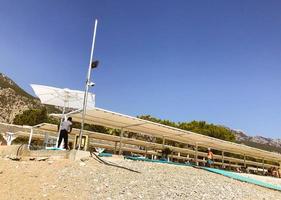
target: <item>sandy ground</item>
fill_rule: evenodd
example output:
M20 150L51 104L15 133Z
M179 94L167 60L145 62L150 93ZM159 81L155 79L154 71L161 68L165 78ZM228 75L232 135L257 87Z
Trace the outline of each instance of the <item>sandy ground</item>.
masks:
M139 171L139 173L102 164L91 158L87 161L54 160L40 161L13 161L8 159L0 158L0 200L21 199L63 199L79 199L83 200L98 199L165 199L241 199L281 199L281 192L276 191L245 183L240 182L226 177L190 167L135 161L125 160L121 157L106 158L106 159L123 166Z

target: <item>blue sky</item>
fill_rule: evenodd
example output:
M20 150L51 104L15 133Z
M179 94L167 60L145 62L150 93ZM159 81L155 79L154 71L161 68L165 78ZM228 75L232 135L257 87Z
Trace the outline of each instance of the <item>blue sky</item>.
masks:
M29 83L34 83L74 89L83 89L88 66L94 18L99 18L95 54L95 58L100 60L100 67L93 72L93 79L96 85L93 91L96 95L97 106L103 108L131 115L150 114L159 118L179 121L204 120L211 123L220 124L245 131L249 134L276 138L281 137L281 75L281 1L258 0L230 1L219 0L173 1L135 1L127 0L113 1L83 0L79 1L69 0L50 0L46 1L30 0L0 0L0 71L8 75L27 91L32 93Z

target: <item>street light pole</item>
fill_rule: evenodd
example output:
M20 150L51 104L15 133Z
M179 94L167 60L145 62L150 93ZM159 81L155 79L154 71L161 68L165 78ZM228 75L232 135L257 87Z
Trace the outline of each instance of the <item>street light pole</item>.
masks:
M81 146L82 138L84 127L85 116L87 107L88 94L91 81L90 82L92 66L93 59L93 55L95 44L96 33L98 21L96 18L95 22L94 31L93 35L91 51L90 60L88 68L88 71L86 83L84 97L83 106L82 119L80 132L79 137L79 141L78 150L80 150Z

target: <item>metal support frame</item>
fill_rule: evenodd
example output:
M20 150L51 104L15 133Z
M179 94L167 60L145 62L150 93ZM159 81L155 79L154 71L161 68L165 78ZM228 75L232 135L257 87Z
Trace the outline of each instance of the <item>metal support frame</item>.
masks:
M187 154L186 159L189 163L190 160L190 158L189 154Z
M37 130L37 127L39 127L45 124L46 123L42 123L33 127L29 126L18 126L12 125L12 126L25 128L30 130L29 143L28 147L30 147L30 144L33 132L33 130L35 134ZM267 167L272 165L266 163L266 159L269 159L265 157L260 157L259 163L260 161L260 164L262 160L262 165L260 165L265 172ZM202 152L198 152L198 144L201 144L199 143L194 143L196 144L196 148L194 153L190 153L196 155L196 162L198 162L198 153L200 153L199 156L200 156ZM244 152L243 157L244 155L244 160L243 159L239 159L239 161L242 165L243 161L244 161L244 166L246 166L247 162L251 162L246 160L247 158L247 156ZM124 142L124 138L122 138L123 136L124 131L126 131L125 129L121 129L123 133L119 135L121 138L121 149L119 150L122 150L122 145L123 145L127 142ZM224 156L223 162L226 166L228 163L225 159L228 160L227 157L224 157L226 152L222 151L222 159ZM147 150L151 148L148 148L146 147L150 147L147 141L147 145L143 145L147 148L145 149L147 156L149 156L150 157L150 154L147 154ZM118 150L118 140L114 140L116 141L116 153ZM281 161L279 160L275 162L278 163L280 168L281 168ZM187 160L189 158L188 154L187 152L186 156ZM159 148L159 150L162 146L160 142ZM231 166L234 164L230 162L229 165ZM54 128L55 132L57 131ZM53 125L54 127L56 126L54 125ZM151 157L155 157L153 156L151 156ZM44 128L43 130L45 130ZM183 154L185 154L184 152ZM163 142L162 143L163 145Z
M114 154L117 154L117 141L115 141L114 150Z
M145 158L147 158L148 149L146 145L145 148Z
M197 161L198 159L198 145L196 141L195 146L195 164L198 165Z
M32 139L34 131L34 128L37 128L45 124L46 123L42 123L38 124L34 126L28 126L24 125L21 127L26 128L30 128L30 132L28 144L28 149L30 149Z
M224 151L222 151L222 166L224 169Z
M174 151L172 148L170 156L168 154L167 158L168 156L168 161L169 161L173 162L174 160L174 155L173 157L174 153L173 155Z
M263 174L265 174L265 168L264 163L265 165L264 161L264 157L262 160L262 164Z
M30 149L31 142L34 130L33 131L33 127L31 127L29 139L28 145L28 149Z
M162 146L164 150L165 147L165 137L162 137Z
M162 153L161 157L165 158L163 156L163 152L165 148L165 141L166 143L165 138L163 135L162 140ZM169 162L169 155L166 155L168 160Z
M128 128L141 125L146 124L146 122L139 124L134 124L126 126L120 127L121 130L119 144L119 150L118 154L121 155L122 153L122 144L123 134L126 129L127 128ZM117 143L116 141L115 150L117 153Z
M148 146L146 143L145 148L145 158L147 158L148 148ZM147 143L147 141L145 142Z
M123 135L123 131L124 131L122 127L120 135L119 149L119 155L123 154L122 153L122 143Z

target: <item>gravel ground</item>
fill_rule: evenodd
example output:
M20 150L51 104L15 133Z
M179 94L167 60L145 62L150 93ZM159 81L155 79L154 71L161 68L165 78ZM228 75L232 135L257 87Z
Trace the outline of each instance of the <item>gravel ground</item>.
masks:
M131 171L102 164L91 158L86 162L65 160L43 161L13 161L5 159L0 159L0 200L13 199L79 199L83 200L98 199L155 199L212 199L277 199L281 199L281 192L276 191L241 182L219 175L190 167L135 161L125 160L120 157L106 158L106 159L123 166L139 171L140 173L131 172Z

